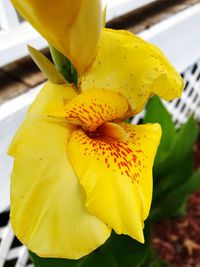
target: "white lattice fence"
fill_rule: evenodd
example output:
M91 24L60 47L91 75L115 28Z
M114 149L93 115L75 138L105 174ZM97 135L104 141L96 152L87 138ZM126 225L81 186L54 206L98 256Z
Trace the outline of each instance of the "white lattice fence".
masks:
M30 261L26 247L21 245L20 243L15 237L12 230L11 226L9 222L9 211L6 211L0 215L1 216L0 229L0 267L10 267L14 266L17 267L25 267L23 266L32 267L31 261Z
M167 105L168 109L173 116L174 121L177 126L178 124L178 126L186 121L188 117L192 115L193 113L197 120L200 120L200 61L197 62L197 63L190 67L189 67L185 73L183 73L183 77L185 82L185 88L182 95L181 99L178 99L173 101Z

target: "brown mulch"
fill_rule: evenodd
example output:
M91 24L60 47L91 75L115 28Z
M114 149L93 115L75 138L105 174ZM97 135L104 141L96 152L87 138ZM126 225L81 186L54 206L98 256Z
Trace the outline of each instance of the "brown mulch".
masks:
M188 214L184 218L178 219L169 219L159 224L155 225L154 230L153 242L153 246L158 255L167 262L168 262L170 266L177 267L200 267L200 192L197 192L190 197L189 201L188 210Z
M186 216L178 219L168 219L154 226L153 236L152 240L153 246L157 254L171 266L174 267L200 267L200 190L191 195L189 199L188 206L188 211ZM195 168L200 167L200 139L194 149Z

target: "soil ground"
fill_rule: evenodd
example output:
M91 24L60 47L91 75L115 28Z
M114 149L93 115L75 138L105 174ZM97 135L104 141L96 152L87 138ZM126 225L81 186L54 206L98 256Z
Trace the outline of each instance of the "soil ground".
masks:
M158 255L173 267L200 267L200 190L190 196L188 203L188 208L187 215L181 218L177 219L168 219L154 226L153 237L152 242L155 250ZM200 167L200 137L197 143L194 148L194 153L195 167L196 169Z

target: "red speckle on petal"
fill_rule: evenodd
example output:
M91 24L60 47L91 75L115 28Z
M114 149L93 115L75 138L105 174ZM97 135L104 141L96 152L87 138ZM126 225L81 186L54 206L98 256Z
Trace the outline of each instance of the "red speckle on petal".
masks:
M81 149L84 149L84 156L88 157L88 161L93 160L97 160L98 164L102 164L102 171L104 167L110 170L110 171L114 171L125 177L128 177L133 183L140 180L140 177L145 170L146 167L144 163L146 161L145 157L145 153L140 149L134 150L132 142L126 141L116 140L107 136L104 136L96 134L92 135L91 133L86 133L82 130L78 130L80 131L76 131L76 135L75 139L76 139ZM132 146L130 149L130 145ZM143 163L142 165L141 160Z

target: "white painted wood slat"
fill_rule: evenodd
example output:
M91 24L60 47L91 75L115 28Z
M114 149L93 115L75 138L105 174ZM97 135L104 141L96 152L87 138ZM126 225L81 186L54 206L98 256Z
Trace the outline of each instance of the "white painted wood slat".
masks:
M0 3L0 29L4 31L8 31L19 26L19 20L16 12L14 8L9 0L1 0Z

